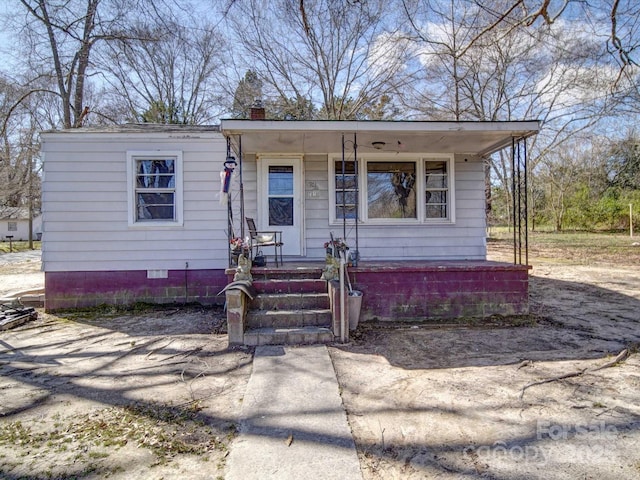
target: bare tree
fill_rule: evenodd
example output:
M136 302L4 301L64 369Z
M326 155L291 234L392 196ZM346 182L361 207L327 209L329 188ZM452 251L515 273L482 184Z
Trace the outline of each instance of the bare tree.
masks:
M625 97L630 82L626 77L621 79L601 35L609 21L572 19L561 5L553 14L549 6L532 11L523 2L485 2L481 5L474 0L448 0L441 2L403 0L404 11L412 28L412 37L420 53L422 70L416 72L417 81L411 94L407 97L417 114L437 118L491 121L522 119L542 120L543 130L529 145L530 173L535 172L539 161L551 162L559 158L552 153L581 132L592 130L615 113ZM491 179L498 183L508 202L511 182L511 159L507 151L487 159L492 172Z
M4 116L8 119L0 137L0 183L2 187L0 191L0 213L7 214L15 213L22 215L26 212L30 221L30 227L34 214L40 209L40 184L38 155L39 151L39 145L38 132L42 126L38 122L34 111L40 108L37 96L28 96L25 101L18 103L18 99L25 96L21 89L5 79L0 77L0 116ZM30 247L33 247L32 227L29 232ZM8 111L12 111L13 115L9 116Z
M23 54L28 58L29 69L32 73L31 80L36 83L44 78L49 78L55 87L50 90L55 92L59 98L60 104L61 123L65 128L80 127L87 113L84 103L85 84L91 72L90 60L92 51L97 42L117 38L122 35L122 23L125 13L115 1L103 0L74 0L66 1L44 0L20 0L26 15L17 16L16 20L24 17L25 22L21 30L21 37L26 40L25 45L27 49ZM45 90L31 85L30 93Z
M135 39L123 38L109 43L107 52L101 60L104 66L105 78L125 100L129 110L129 117L137 121L190 124L209 123L218 115L223 102L217 83L218 72L222 69L222 53L225 49L223 38L213 25L193 20L188 24L182 24L176 19L168 19L164 17L151 26L148 20L135 26L131 31Z
M334 0L311 0L295 2L284 0L265 2L254 0L236 0L230 11L235 32L246 53L246 61L261 77L265 85L265 94L284 99L307 99L317 105L316 111L324 118L335 119L353 118L366 105L377 101L384 95L393 95L399 85L407 80L404 68L410 52L408 43L397 28L389 28L384 22L389 16L383 0L373 0L365 2L349 2Z

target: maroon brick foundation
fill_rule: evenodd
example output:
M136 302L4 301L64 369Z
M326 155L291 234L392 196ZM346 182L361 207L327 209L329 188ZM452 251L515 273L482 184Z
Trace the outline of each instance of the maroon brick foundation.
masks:
M353 288L364 292L360 320L436 320L466 317L485 317L493 315L516 315L529 313L528 282L529 267L496 262L466 261L434 262L389 262L363 263L358 267L348 269ZM222 304L226 297L217 295L233 277L231 270L181 270L168 272L167 278L148 280L146 271L62 272L45 272L46 311L95 306L102 304L127 305L142 302L161 304L166 303L200 303L204 305ZM294 283L283 278L277 282L278 290L289 291ZM287 275L286 263L284 268L274 269ZM254 275L258 284L260 275Z
M168 271L167 278L147 279L147 271L52 272L45 272L45 309L49 311L96 306L101 304L118 305L129 305L139 302L160 304L171 303L199 303L205 305L224 304L225 295L216 295L227 285L227 278L223 269L218 270L176 270Z
M417 320L450 319L464 317L485 317L496 314L503 315L527 314L529 310L528 289L528 266L493 262L451 262L423 262L417 263L383 262L349 269L351 281L354 288L363 292L361 320Z

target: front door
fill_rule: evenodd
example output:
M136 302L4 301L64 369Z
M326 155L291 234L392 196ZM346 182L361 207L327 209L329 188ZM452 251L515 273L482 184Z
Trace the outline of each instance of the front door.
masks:
M259 175L259 222L258 229L266 231L282 231L283 247L283 255L302 256L302 184L302 162L300 158L275 158L261 157L258 161L260 167L258 171Z

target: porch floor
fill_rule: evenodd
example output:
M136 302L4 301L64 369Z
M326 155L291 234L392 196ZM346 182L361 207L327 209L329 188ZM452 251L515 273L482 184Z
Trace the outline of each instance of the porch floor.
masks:
M531 266L513 264L506 262L474 260L414 260L394 261L360 261L358 267L348 266L348 272L369 272L402 271L447 270L468 270L487 269L496 270L531 269ZM283 274L317 270L321 272L324 268L325 260L289 260L285 259L283 264L276 266L272 263L264 267L252 266L251 272L264 273L276 273ZM235 267L230 267L225 273L230 274L235 273Z

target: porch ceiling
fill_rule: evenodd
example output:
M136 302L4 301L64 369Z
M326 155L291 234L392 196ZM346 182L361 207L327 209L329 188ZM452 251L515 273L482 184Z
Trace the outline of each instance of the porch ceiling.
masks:
M285 121L263 120L231 120L222 120L221 131L226 136L237 137L241 135L242 149L244 154L284 153L331 153L340 152L342 148L341 138L344 132L346 141L353 141L353 133L357 133L358 153L384 152L403 153L456 153L481 156L490 154L511 145L512 138L522 138L536 134L540 128L539 121L486 122L368 121ZM383 148L375 148L372 142L384 142ZM350 151L353 147L348 143L347 147Z

